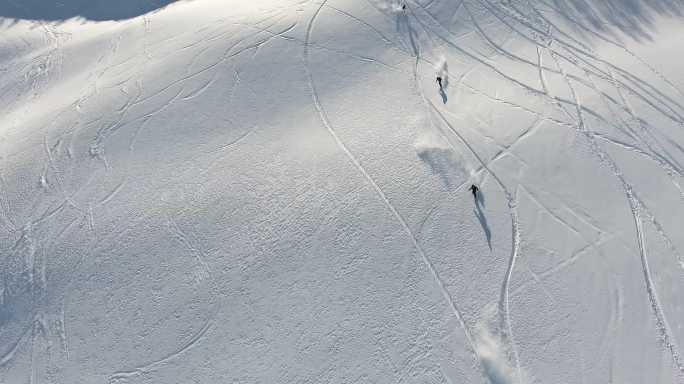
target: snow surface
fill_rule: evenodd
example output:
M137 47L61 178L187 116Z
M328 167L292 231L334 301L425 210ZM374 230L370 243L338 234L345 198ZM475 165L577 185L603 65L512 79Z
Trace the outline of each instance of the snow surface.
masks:
M0 12L0 383L684 383L684 189L684 42L683 3L676 0L409 0L405 3L382 0L291 0L97 1L63 0L59 2L2 0ZM477 200L467 190L473 182L482 188Z

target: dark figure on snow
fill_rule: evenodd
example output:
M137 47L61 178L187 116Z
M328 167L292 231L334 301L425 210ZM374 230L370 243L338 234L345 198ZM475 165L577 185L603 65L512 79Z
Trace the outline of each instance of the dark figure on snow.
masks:
M477 186L473 184L469 189L472 193L474 198L477 199L477 194L479 190L479 188Z
M402 6L402 10L406 10L406 4L403 4Z
M436 79L437 82L439 86L440 90L442 90L443 89L442 78L441 76L437 76Z

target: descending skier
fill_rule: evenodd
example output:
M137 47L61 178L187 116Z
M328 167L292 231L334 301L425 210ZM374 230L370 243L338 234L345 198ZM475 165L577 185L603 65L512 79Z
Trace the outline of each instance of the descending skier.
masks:
M474 198L477 199L477 194L479 190L479 188L475 185L473 183L469 189L472 193Z
M442 90L443 89L442 78L441 76L437 76L436 79L437 82L439 86L440 90Z

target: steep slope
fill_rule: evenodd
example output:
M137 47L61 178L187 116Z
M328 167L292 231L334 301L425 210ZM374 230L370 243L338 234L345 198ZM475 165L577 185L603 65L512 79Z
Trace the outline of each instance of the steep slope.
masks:
M518 383L684 383L683 340L684 226L684 77L678 56L684 48L681 4L664 0L616 1L431 0L396 3L375 0L253 1L183 0L147 14L148 6L91 16L74 2L61 19L36 4L6 18L0 33L0 382L93 383L353 382ZM468 190L472 183L481 188L475 200Z

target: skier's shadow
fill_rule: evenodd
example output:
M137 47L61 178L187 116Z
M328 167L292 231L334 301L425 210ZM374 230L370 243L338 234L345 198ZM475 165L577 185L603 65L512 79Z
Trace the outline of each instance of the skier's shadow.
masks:
M447 104L448 98L446 91L449 85L449 80L448 65L445 61L442 68L440 71L440 75L442 79L442 83L439 89L439 93L442 99L443 104Z
M448 97L446 93L443 88L440 88L439 91L439 93L442 99L443 104L446 104L448 100Z
M491 239L491 231L487 222L487 220L484 214L483 209L485 206L485 200L483 192L479 190L476 196L475 200L475 204L476 208L474 212L480 223L484 232L490 251L492 250Z
M396 28L398 32L402 35L406 34L408 36L410 47L408 47L411 51L415 58L420 56L420 51L417 40L418 36L416 31L412 26L410 21L408 12L411 12L407 9L405 9L397 15L396 20Z

